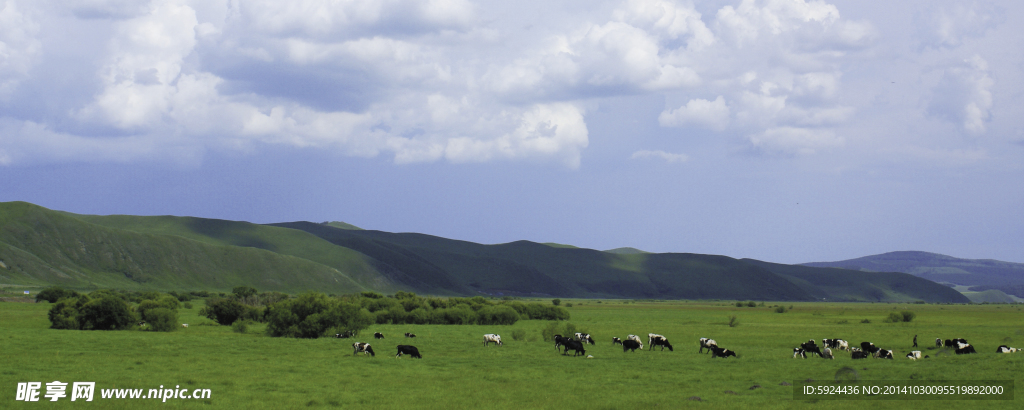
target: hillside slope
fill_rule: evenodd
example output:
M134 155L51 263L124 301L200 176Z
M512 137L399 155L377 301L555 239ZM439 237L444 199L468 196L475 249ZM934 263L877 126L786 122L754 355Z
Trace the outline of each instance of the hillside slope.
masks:
M74 288L183 289L230 290L233 286L247 285L266 290L297 292L315 289L341 293L361 291L367 289L336 269L304 259L255 248L210 244L171 235L146 234L92 224L69 215L22 202L0 203L0 258L6 267L0 270L0 282L41 285L57 285Z
M1024 297L1024 264L990 260L981 260L961 259L945 255L915 251L900 251L835 262L818 262L801 264L805 266L818 267L836 267L855 270L875 272L902 272L936 282L967 286L973 291L996 289L1008 294Z

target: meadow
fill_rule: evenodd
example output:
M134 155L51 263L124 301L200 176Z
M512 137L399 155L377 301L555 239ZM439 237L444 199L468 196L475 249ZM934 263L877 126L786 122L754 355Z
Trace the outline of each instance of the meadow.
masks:
M192 309L180 309L180 321L190 325L169 333L134 331L80 331L48 329L47 304L0 302L0 408L101 408L473 408L584 408L588 409L651 408L946 408L951 407L1020 408L1021 397L1011 401L793 401L793 382L833 380L841 369L851 368L861 380L1013 380L1016 386L1024 386L1024 354L995 354L997 345L1024 347L1024 313L1019 305L969 305L769 302L759 307L736 307L734 302L586 300L561 300L573 304L571 323L590 332L598 344L586 348L591 358L560 356L550 341L541 340L541 329L550 322L525 320L509 326L446 325L373 325L354 339L323 338L310 340L267 337L258 323L243 335L197 315L203 301L195 301ZM835 360L792 359L792 348L808 339L843 338L856 345L865 340L896 351L896 360L851 360L848 352L838 352ZM14 402L18 382L96 381L96 399L91 403L61 401L32 403ZM118 388L151 389L161 385L212 390L209 400L99 399L99 389ZM676 349L626 352L611 343L612 336L641 335L645 345L650 332L664 334ZM933 348L936 338L965 338L977 348L979 354L958 356ZM713 337L721 346L738 352L738 358L718 359L697 352L699 337ZM398 343L418 346L424 359L394 358ZM917 317L910 323L882 323L889 312L913 310ZM916 361L905 359L915 333L927 359ZM370 342L377 354L373 357L352 354L352 341ZM482 334L501 334L505 346L483 346ZM513 340L512 333L525 330L524 340ZM734 314L739 324L731 328L726 322ZM372 340L374 331L384 333L384 340ZM786 313L776 313L775 305L786 306ZM405 339L404 332L416 333L417 339Z

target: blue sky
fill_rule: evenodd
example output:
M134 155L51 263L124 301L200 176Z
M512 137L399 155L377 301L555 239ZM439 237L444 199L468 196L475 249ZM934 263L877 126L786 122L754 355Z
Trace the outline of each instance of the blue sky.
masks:
M965 257L1024 262L1024 144L1024 4L1008 1L638 1L480 2L461 0L406 1L114 0L0 0L0 201L28 201L53 209L92 214L185 215L259 222L342 220L368 229L424 233L490 244L522 239L602 249L631 246L650 251L707 253L788 263L837 260L897 250L920 250Z

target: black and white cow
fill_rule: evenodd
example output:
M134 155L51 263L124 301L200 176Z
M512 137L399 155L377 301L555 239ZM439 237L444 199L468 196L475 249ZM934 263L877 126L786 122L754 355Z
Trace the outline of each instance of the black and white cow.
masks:
M872 354L876 353L876 352L881 349L877 347L872 343L868 342L862 342L861 345L861 349L865 352Z
M662 335L651 333L649 333L649 345L653 345L654 344L654 340L660 338L666 338Z
M634 340L641 343L642 344L641 340L640 340L639 336L631 334L627 336L628 341L629 340Z
M860 350L856 351L851 352L851 358L854 359L864 359L868 357L870 353Z
M967 342L965 339L961 338L957 338L955 339L946 339L944 342L944 346L947 347L951 347L956 348L959 342L961 344L966 344Z
M489 343L493 342L497 344L495 345L501 346L502 344L501 340L500 335L492 334L485 334L483 337L483 341L486 347Z
M876 358L887 359L893 359L894 354L893 350L879 349L872 355Z
M806 354L816 354L820 357L823 355L819 347L815 344L813 340L809 340L811 341L804 343L800 345L800 348L804 350Z
M711 349L712 353L712 358L720 357L724 358L729 356L736 357L736 353L728 349L716 347Z
M938 347L942 347L943 345L942 341L940 338L936 338L935 341L935 346Z
M1019 351L1020 349L1015 348L1007 346L1008 345L1000 345L997 349L996 353L1015 353Z
M826 359L834 359L834 357L830 348L827 347L821 352L820 357Z
M965 343L958 343L955 349L954 353L959 355L962 354L971 354L976 353L975 349L972 345Z
M623 350L624 352L629 351L634 351L637 349L643 350L642 347L642 343L638 341L632 339L628 339L622 342Z
M357 342L353 344L354 352L353 354L363 353L364 355L368 354L372 356L376 356L370 344L366 343Z
M415 334L411 333L405 333L405 337L410 338L415 338L416 336Z
M823 339L823 345L828 348L840 350L849 350L849 345L847 341L840 339Z
M345 332L337 334L335 334L335 337L338 338L349 338L355 335L353 331L345 331Z
M920 351L912 351L906 355L907 358L913 360L917 360L922 359L922 352Z
M413 346L409 345L397 345L397 351L396 358L400 358L403 354L407 354L414 358L422 358L422 357L417 348Z
M618 344L618 345L622 345L623 343L621 339L617 337L613 337L613 341L612 339L613 345Z
M565 347L565 352L562 354L565 355L571 349L575 351L574 353L574 357L578 355L585 355L586 353L583 342L576 340L569 339L564 345Z
M383 339L384 337L384 335L383 334L379 332L375 332L374 334L374 338L377 339Z
M584 343L595 344L593 340L590 335L590 334L579 333L575 333L575 339L580 341Z
M656 346L661 346L662 352L666 346L670 351L674 351L672 346L669 342L663 335L659 337L650 339L652 340L650 349L652 350Z
M707 338L700 338L699 340L700 346L699 353L703 353L703 350L706 349L710 352L712 348L718 348L717 343L715 340Z
M797 347L793 349L793 358L797 358L798 357L806 359L806 354L805 350L799 347Z

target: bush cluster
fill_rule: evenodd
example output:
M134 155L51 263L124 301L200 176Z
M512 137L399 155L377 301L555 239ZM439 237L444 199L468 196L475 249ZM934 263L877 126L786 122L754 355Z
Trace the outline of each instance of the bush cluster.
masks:
M567 320L570 314L564 308L536 303L525 303L518 301L503 301L497 304L479 296L471 298L446 298L422 297L409 292L397 292L392 298L371 292L364 292L360 294L341 298L356 303L374 314L374 322L380 324L474 324L489 325L493 324L510 325L521 319L546 320Z
M37 300L45 300L55 303L47 313L53 329L94 330L122 330L132 328L140 318L148 324L147 329L155 331L174 331L177 326L177 312L179 301L178 297L158 292L151 292L100 290L85 294L59 288L49 288L37 294Z
M900 312L893 312L889 313L888 317L883 322L888 323L911 322L916 316L915 312L908 311L902 311Z

